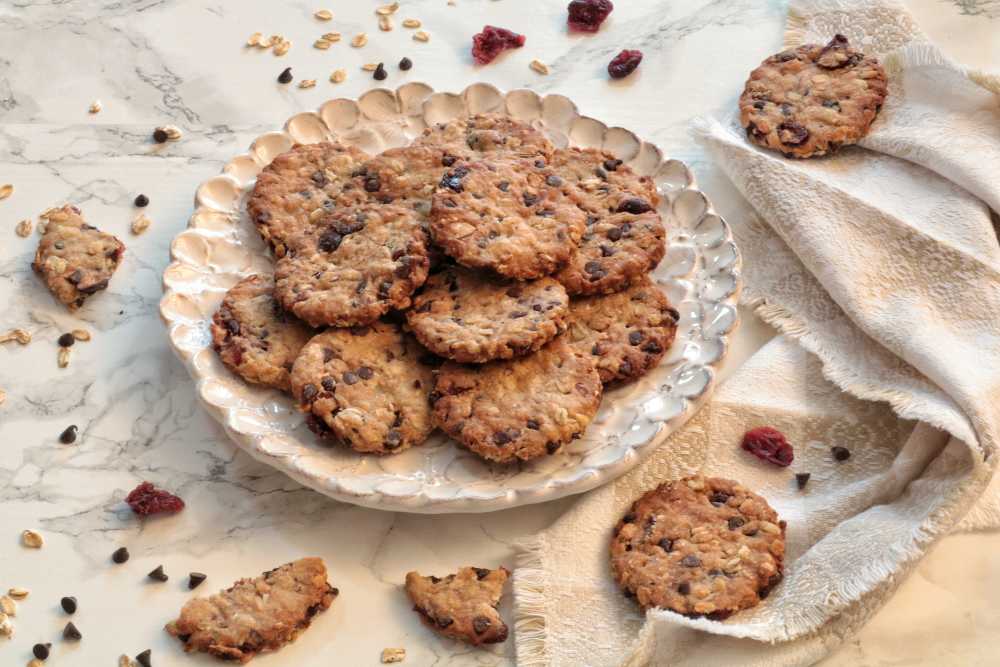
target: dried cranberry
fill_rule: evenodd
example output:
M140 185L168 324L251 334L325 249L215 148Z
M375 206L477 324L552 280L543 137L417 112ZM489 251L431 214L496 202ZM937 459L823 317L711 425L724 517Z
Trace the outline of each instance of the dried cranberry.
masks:
M487 25L482 31L473 37L472 55L477 64L486 64L492 62L502 51L523 46L525 42L525 36L518 34L506 29Z
M769 427L760 427L749 431L744 436L742 448L761 459L780 466L785 467L791 464L794 458L793 448L787 441L784 435L776 429Z
M159 489L149 482L143 482L128 494L125 500L135 513L144 516L167 512L171 513L180 511L185 507L182 499L164 490Z
M612 59L608 66L608 72L611 78L618 79L623 78L631 74L639 65L643 57L642 52L637 50L626 50L622 51Z
M596 32L602 23L612 11L615 5L609 0L572 0L568 6L568 24L571 29L588 32Z

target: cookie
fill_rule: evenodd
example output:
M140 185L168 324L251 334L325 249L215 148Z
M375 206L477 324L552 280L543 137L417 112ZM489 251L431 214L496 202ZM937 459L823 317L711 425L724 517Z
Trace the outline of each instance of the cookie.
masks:
M656 366L674 341L680 313L670 305L664 293L646 275L625 291L608 295L574 298L570 305L570 329L566 336L580 353L591 356L597 366L602 382L606 384L625 382L640 377Z
M661 216L656 209L660 200L655 185L649 177L640 175L608 153L594 149L556 149L549 164L552 170L576 187L570 191L571 198L587 214L586 229L572 258L555 276L565 286L570 294L604 294L624 289L634 280L654 269L665 254L665 230Z
M434 422L449 435L483 458L503 463L532 459L555 452L582 433L597 412L602 392L601 380L591 359L575 352L560 336L532 355L507 361L498 361L480 366L469 366L448 362L438 371L432 396Z
M875 57L865 55L850 46L846 37L838 34L827 45L809 44L771 56L752 72L739 101L741 123L752 143L778 151L788 157L803 158L824 155L842 146L854 144L866 135L887 95L887 80L885 72Z
M304 411L311 413L310 427L320 435L338 438L357 451L382 454L395 453L422 443L433 429L430 412L429 395L433 381L433 369L423 357L427 354L396 325L379 322L367 327L327 330L309 341L296 360L291 374L292 392Z
M304 234L287 239L287 253L275 263L275 296L285 309L315 327L326 325L344 327L371 323L393 308L401 309L409 306L412 294L426 279L429 265L426 238L419 215L411 209L395 205L342 209L327 218L321 227Z
M245 663L261 652L276 650L291 642L308 627L316 614L329 608L339 591L327 582L327 570L321 558L309 557L286 564L252 579L241 579L230 588L209 597L190 600L184 605L177 619L167 624L165 631L183 641L185 651L205 652L220 658Z
M564 288L551 277L527 282L502 281L460 267L450 266L429 278L422 292L414 298L413 307L405 313L409 328L422 344L437 355L460 362L480 363L495 359L507 359L534 351L565 330L570 301Z
M298 146L278 156L260 172L247 204L248 214L262 236L272 247L277 258L285 254L287 238L301 234L325 220L328 215L341 207L365 202L368 198L352 176L370 157L355 147L325 142Z
M639 498L614 529L611 545L611 563L614 576L628 597L634 597L642 608L665 608L687 616L705 616L719 621L738 611L755 606L782 580L785 524L764 499L731 480L695 476L663 484Z
M290 392L290 370L302 347L316 333L287 314L273 297L274 281L270 276L252 275L241 280L228 291L214 317L211 327L213 346L226 366L249 382L270 386Z
M539 131L527 124L503 114L477 114L434 125L426 129L423 134L414 141L414 145L426 145L442 147L461 157L479 157L490 154L503 153L525 158L546 158L555 150L550 141Z
M89 296L107 288L111 278L121 262L125 247L119 239L84 222L80 209L70 205L66 205L44 216L47 224L38 246L32 267L42 278L54 297L71 311L78 309Z
M494 570L475 567L462 567L457 573L441 578L435 576L425 577L413 571L406 574L405 590L424 624L439 634L475 645L499 643L508 639L508 628L497 611L505 583L511 574L504 566Z
M431 214L431 231L434 241L450 256L467 267L492 270L501 275L517 279L535 279L552 273L568 261L584 231L586 216L566 195L569 186L558 176L546 168L543 161L498 158L462 163L445 173L433 198Z

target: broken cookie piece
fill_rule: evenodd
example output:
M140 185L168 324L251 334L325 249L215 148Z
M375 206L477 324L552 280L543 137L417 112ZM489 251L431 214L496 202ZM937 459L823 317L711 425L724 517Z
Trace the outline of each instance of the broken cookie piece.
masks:
M405 589L425 625L442 635L476 645L504 642L508 636L508 628L500 616L496 608L501 598L504 585L511 573L502 566L495 570L473 567L463 567L456 573L443 578L433 576L425 577L416 572L409 572L406 577Z
M46 215L47 227L40 241L32 267L43 279L55 298L72 311L80 307L89 296L107 287L124 254L125 246L119 239L85 223L79 209L69 204Z
M186 603L177 619L167 624L166 631L184 642L185 651L199 651L242 663L248 662L259 652L276 650L293 640L309 626L315 613L328 609L339 591L327 582L327 570L321 558L307 557L281 566L253 579L241 579L228 589L207 598L197 598Z

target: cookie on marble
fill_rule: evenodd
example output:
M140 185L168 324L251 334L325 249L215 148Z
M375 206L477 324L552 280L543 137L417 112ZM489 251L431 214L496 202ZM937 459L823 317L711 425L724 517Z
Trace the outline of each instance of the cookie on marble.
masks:
M177 619L167 624L166 631L183 642L185 651L198 651L208 653L222 659L246 663L259 653L276 650L291 642L308 627L316 614L329 608L339 591L328 583L326 566L321 558L307 557L281 566L252 579L241 579L230 588L208 597L190 600L184 605Z
M447 362L438 371L432 396L434 422L450 436L484 459L504 463L529 460L557 452L562 446L582 434L597 412L602 393L602 383L592 360L578 353L560 336L533 354L511 360L491 362L480 367Z
M345 329L330 329L312 338L302 350L293 367L291 376L292 392L304 411L311 415L309 426L320 435L339 439L358 452L383 454L396 453L423 443L433 429L428 397L433 383L433 369L426 358L427 353L395 324L377 322L370 326Z
M119 239L86 223L77 207L69 205L45 214L46 227L38 245L32 267L39 274L54 297L72 312L82 306L88 297L107 288L110 280L121 262L125 247Z
M570 303L570 329L566 336L580 352L592 358L604 384L621 383L635 379L647 373L658 364L675 339L679 314L671 305L660 288L645 275L624 291L606 295L575 298Z
M260 172L247 204L247 212L262 236L272 247L277 258L285 255L287 239L306 232L319 224L325 223L328 215L340 208L365 202L367 198L352 175L371 157L357 148L337 143L322 142L314 144L298 145L278 156Z
M565 330L569 306L569 299L563 286L552 278L523 282L498 280L492 276L451 265L429 278L421 293L414 298L413 305L406 313L409 328L422 344L437 355L460 362L478 363L524 355L534 351Z
M665 254L665 228L657 208L659 197L654 182L647 176L641 176L607 152L594 149L567 148L555 150L549 164L551 169L575 187L569 191L571 198L587 214L586 227L578 247L569 262L555 276L574 295L604 294L621 290L656 267Z
M284 308L314 327L327 325L341 327L369 324L390 310L409 307L412 293L426 280L429 264L426 237L419 214L412 209L394 205L349 208L332 213L317 229L286 239L287 251L275 264L275 296Z
M846 145L854 144L867 134L887 95L887 77L878 60L851 47L846 37L838 34L827 45L809 44L771 56L752 72L739 101L741 123L752 143L778 151L788 157L803 158L824 155Z
M696 476L662 484L639 498L615 527L611 543L611 564L614 576L628 597L634 597L642 608L665 608L690 617L705 616L719 621L738 611L756 606L782 580L785 524L763 498L734 481Z
M510 574L506 568L500 567L494 570L475 567L462 567L457 573L441 578L434 576L425 577L412 570L406 575L405 590L424 624L439 634L474 645L500 643L508 638L508 628L496 610L502 596L504 586Z
M284 311L273 297L274 282L271 276L251 275L241 280L228 291L213 318L211 329L213 346L226 366L247 381L290 391L290 372L295 359L306 342L316 333Z
M414 145L428 145L446 148L457 156L472 158L499 153L505 153L524 158L546 158L555 150L550 141L539 131L528 124L503 114L487 113L458 118L429 127L414 141Z
M586 216L565 193L569 188L561 178L543 166L539 167L532 161L498 156L476 162L459 163L445 173L433 198L430 227L433 239L445 252L459 263L471 268L488 269L507 277L521 280L539 278L554 272L568 261L584 231Z

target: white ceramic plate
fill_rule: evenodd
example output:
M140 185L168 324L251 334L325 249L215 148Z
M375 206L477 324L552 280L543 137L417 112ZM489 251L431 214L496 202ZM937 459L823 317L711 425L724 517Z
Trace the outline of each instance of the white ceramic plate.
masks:
M195 378L199 397L239 447L304 484L336 499L379 509L426 513L490 511L553 499L593 489L632 468L709 396L715 381L715 369L727 352L729 335L737 324L736 301L740 286L740 257L727 224L714 212L686 166L630 132L581 115L572 101L558 94L541 97L528 89L502 93L488 84L474 84L459 94L436 93L426 84L409 83L394 91L376 88L355 100L337 99L288 120L283 131L264 134L223 168L223 173L199 185L189 226L172 242L172 262L164 273L164 296L159 307L173 348ZM668 228L669 250L654 276L681 315L676 342L661 365L639 382L606 393L597 417L583 436L556 455L515 466L491 466L437 433L422 446L388 457L363 456L343 447L321 443L307 430L290 397L245 383L226 369L211 348L210 321L226 290L248 273L272 273L272 260L245 213L245 198L261 168L294 144L336 139L373 153L408 143L428 125L477 112L502 112L537 126L558 146L601 147L656 181L662 195L660 209Z

